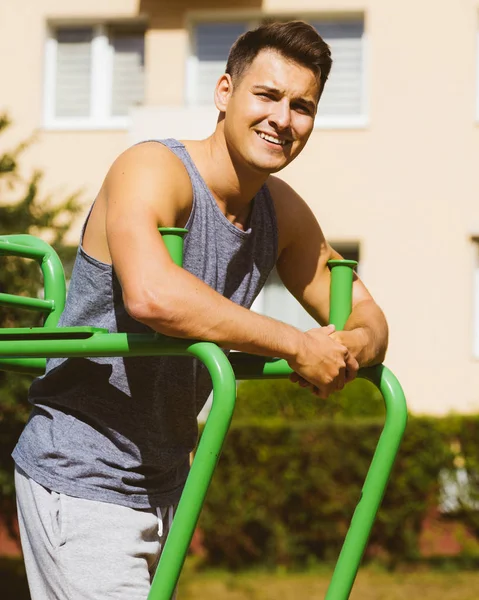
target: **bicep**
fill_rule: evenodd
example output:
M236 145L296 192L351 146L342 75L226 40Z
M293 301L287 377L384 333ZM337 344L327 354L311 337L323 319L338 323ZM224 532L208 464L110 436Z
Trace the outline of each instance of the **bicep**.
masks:
M166 163L162 168L162 152L148 152L147 148L141 148L133 155L120 157L112 167L106 179L106 195L107 199L106 220L106 235L113 266L121 284L124 296L134 297L144 290L152 290L159 285L160 273L165 277L173 265L157 227L177 225L178 216L184 208L184 200L181 190L190 183L187 174L175 173L176 165L168 164L169 156L164 156Z

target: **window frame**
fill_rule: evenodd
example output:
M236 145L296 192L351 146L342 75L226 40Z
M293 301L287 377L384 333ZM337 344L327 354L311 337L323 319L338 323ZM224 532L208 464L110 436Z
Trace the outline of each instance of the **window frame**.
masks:
M112 97L113 79L113 65L114 53L113 48L109 43L108 28L123 25L141 26L146 25L143 20L132 20L125 21L92 22L88 21L60 21L47 23L44 54L43 99L43 129L58 131L85 130L128 130L132 121L129 116L114 116L110 114ZM92 29L91 66L91 114L87 117L59 117L55 115L56 75L58 42L57 33L59 29L67 29L77 27L88 27Z
M344 21L356 19L361 19L363 23L362 48L361 104L362 108L361 113L357 115L332 115L315 117L314 130L343 129L365 129L370 125L369 116L369 48L366 12L327 12L284 14L275 13L271 14L234 11L211 12L207 11L190 11L187 16L185 28L188 36L188 45L185 72L184 105L189 108L195 108L202 105L196 104L196 83L198 59L195 54L196 39L195 34L195 28L197 24L207 22L227 22L242 21L246 23L248 29L258 26L262 20L273 18L284 19L292 18L318 22L323 21Z
M476 35L476 43L475 45L476 53L475 57L476 61L476 103L475 118L476 124L479 124L479 26L477 26Z
M479 235L475 234L470 236L470 240L472 249L472 279L471 284L472 288L471 309L471 319L472 325L471 329L472 335L471 345L472 357L475 361L479 359Z

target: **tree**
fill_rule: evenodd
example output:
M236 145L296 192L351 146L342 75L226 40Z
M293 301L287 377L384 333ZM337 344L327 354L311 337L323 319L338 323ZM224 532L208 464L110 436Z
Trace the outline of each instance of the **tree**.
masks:
M31 138L18 144L14 149L7 151L0 150L0 235L19 233L30 233L46 239L56 250L66 265L71 264L75 250L65 244L65 237L81 208L80 193L76 192L61 201L39 192L43 174L36 170L26 178L20 172L19 161L25 151L35 140ZM0 512L11 531L15 512L13 476L13 463L10 454L27 419L30 409L27 399L27 392L33 377L16 373L0 371ZM35 262L15 257L0 257L0 292L37 296L42 288L41 270ZM41 325L41 314L8 307L0 307L0 328L11 327L28 327ZM11 124L7 115L0 115L0 137Z

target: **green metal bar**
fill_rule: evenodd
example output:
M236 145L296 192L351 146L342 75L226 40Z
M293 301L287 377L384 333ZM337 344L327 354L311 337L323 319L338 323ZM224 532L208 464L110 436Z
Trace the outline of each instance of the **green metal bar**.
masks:
M324 600L347 600L350 595L377 513L383 498L394 463L407 423L407 411L406 402L403 391L396 377L383 364L379 366L362 370L361 376L375 384L381 392L384 398L387 410L386 421L370 466L362 491L362 495L356 508Z
M241 352L231 352L229 356L230 362L232 366L237 380L262 379L268 379L287 378L293 371L285 360L253 355Z
M162 239L166 246L172 259L178 266L182 266L183 262L183 256L184 238L189 230L183 228L169 227L163 227L158 229L162 235Z
M393 374L383 365L359 370L358 376L372 382L382 393L386 408L386 421L364 483L360 500L356 508L330 583L325 600L347 600L350 595L376 516L382 500L407 423L407 405L401 386ZM328 263L331 268L330 323L334 324L337 330L342 330L349 316L352 306L352 292L353 270L356 265L355 261L334 261ZM267 377L284 378L289 376L291 370L285 361L253 356L241 353L231 353L230 358L237 379L263 378Z
M26 248L26 244L10 241L13 239L18 239L21 235L0 236L0 255L16 256L38 260L42 260L45 253L43 249L34 246Z
M0 357L14 358L16 357L47 358L80 357L137 356L182 355L188 352L189 347L194 341L168 337L156 334L96 333L85 339L34 339L27 339L3 341L0 335Z
M11 306L45 312L50 312L54 310L54 300L45 300L4 293L0 293L0 306Z
M38 238L27 234L0 236L0 254L5 255L12 255L19 256L35 260L39 263L42 271L44 282L44 299L53 301L53 307L51 312L47 317L45 321L45 326L56 326L61 315L64 309L66 294L66 289L64 272L62 264L57 254L49 244Z
M95 333L109 333L107 329L103 328L83 326L77 327L64 327L60 328L56 327L34 327L8 328L0 329L0 340L4 341L7 339L11 341L28 339L29 340L60 339L85 339L90 337Z
M357 262L350 260L331 260L327 262L331 269L330 296L330 308L329 323L334 325L338 331L343 329L352 309L352 294L353 272L354 267L357 266Z
M46 363L46 358L25 359L3 358L0 361L0 370L14 372L36 376L40 376L45 373Z
M213 344L199 343L190 346L189 351L203 361L211 374L213 385L213 403L183 492L153 581L148 600L170 600L176 586L197 521L225 439L227 434L234 410L236 395L236 382L230 363L220 348Z
M26 304L27 300L22 297L23 305L14 300L7 303L33 310L41 310L46 312L44 326L49 327L56 326L65 306L66 290L64 271L62 264L57 254L49 244L38 238L26 234L0 236L0 255L11 255L36 260L41 267L44 283L44 300L30 299L31 303L28 307ZM12 361L0 359L0 367L12 371L27 373L37 375L41 374L45 370L46 360L40 363L38 359L19 358ZM41 309L39 302L49 303ZM13 296L5 294L3 300L7 296Z

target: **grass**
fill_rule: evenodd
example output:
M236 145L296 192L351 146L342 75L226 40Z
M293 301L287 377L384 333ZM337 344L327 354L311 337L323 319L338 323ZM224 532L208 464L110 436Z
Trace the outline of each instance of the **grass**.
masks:
M331 571L322 566L308 573L289 573L281 571L274 573L262 571L234 574L224 571L217 572L211 571L197 572L191 562L187 561L179 585L178 600L323 600L331 577ZM360 570L350 600L477 600L479 587L479 572L475 570L467 571L463 570L403 569L390 573L375 567L368 567ZM23 567L19 560L0 559L0 587L2 600L29 600Z
M229 573L194 573L187 568L180 582L178 600L319 600L324 598L332 573L319 568L316 574L312 572L299 574L275 573L244 573L236 575ZM389 573L371 567L360 570L349 600L477 600L479 587L479 573L471 571L457 571L413 570Z

